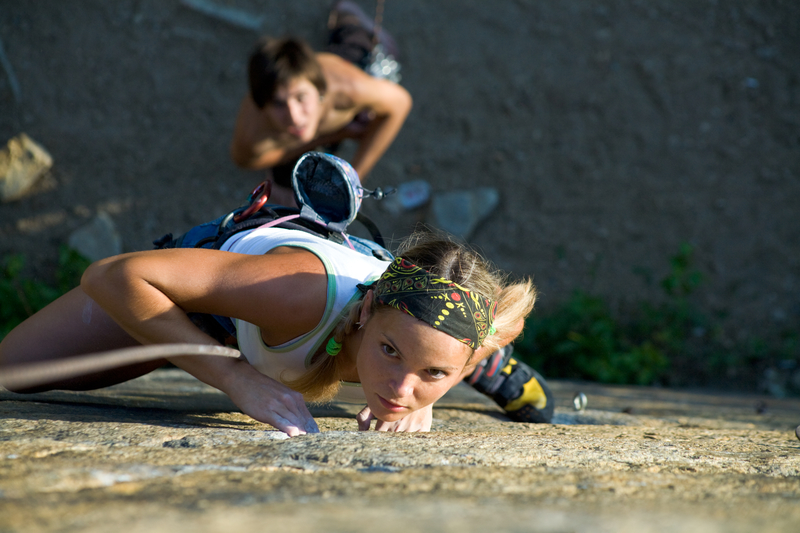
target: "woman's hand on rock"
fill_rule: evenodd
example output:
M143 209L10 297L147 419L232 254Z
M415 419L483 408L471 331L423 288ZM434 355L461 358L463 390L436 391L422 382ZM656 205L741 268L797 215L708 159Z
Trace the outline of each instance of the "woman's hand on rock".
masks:
M400 432L426 432L430 431L432 420L432 404L423 408L413 412L398 421L388 422L377 419L376 418L375 431ZM360 431L366 431L370 430L372 420L375 418L367 405L357 416L358 425Z
M291 436L295 436L310 433L318 433L319 429L308 409L302 395L279 382L259 372L246 361L237 361L242 365L223 390L244 413L258 421L269 424Z

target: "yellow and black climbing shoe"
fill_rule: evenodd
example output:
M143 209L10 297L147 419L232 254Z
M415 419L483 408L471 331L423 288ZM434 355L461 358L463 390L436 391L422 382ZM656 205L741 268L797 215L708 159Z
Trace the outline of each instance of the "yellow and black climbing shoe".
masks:
M510 343L479 363L474 372L465 380L474 388L492 399L503 408L511 419L518 422L541 423L549 423L553 417L554 403L552 394L543 377L527 365L512 357L513 349Z

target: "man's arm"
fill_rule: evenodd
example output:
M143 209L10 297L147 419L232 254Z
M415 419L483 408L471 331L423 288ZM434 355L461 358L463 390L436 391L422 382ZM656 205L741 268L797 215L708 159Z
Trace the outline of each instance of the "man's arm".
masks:
M245 95L241 102L230 147L230 155L236 165L244 169L256 170L270 168L279 164L286 158L286 150L275 146L265 149L259 149L262 143L274 143L264 131L260 111L256 106L249 95Z
M374 78L365 74L366 79L362 78L357 85L354 97L356 106L368 108L376 115L359 139L359 146L351 163L363 181L394 140L402 127L412 107L412 99L409 93L401 86L387 80Z
M259 169L270 168L298 157L307 151L348 138L358 139L359 146L351 163L363 180L395 139L412 107L412 98L404 88L390 81L372 77L338 57L325 60L343 87L348 106L357 110L370 110L374 116L365 129L355 132L352 127L346 126L337 131L316 136L311 142L299 146L283 147L277 141L278 132L266 131L259 109L248 95L243 98L237 118L230 150L232 159L239 167L247 169Z

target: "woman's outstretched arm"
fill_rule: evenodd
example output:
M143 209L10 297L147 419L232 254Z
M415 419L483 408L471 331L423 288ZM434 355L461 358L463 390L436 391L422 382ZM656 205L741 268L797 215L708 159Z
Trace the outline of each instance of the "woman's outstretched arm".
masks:
M321 319L325 307L327 282L324 269L319 259L308 252L294 249L283 249L277 253L256 256L198 249L176 249L128 254L94 263L85 273L81 286L130 336L143 344L170 343L217 344L215 340L197 328L186 315L190 312L211 313L243 319L261 327L265 342L277 345L310 331ZM255 370L247 361L207 356L189 356L170 360L177 366L224 392L248 415L293 435L316 431L316 426L300 394Z
M316 257L302 250L284 249L262 256L251 256L216 251L179 249L126 254L97 262L86 271L81 285L21 324L0 343L0 367L66 357L143 344L171 343L218 344L199 329L187 317L186 312L212 313L240 318L260 326L267 344L279 344L309 331L319 322L325 305L327 284L324 269ZM199 379L225 392L247 414L293 435L317 428L300 395L257 371L247 361L207 356L176 357L173 362ZM106 372L105 381L95 376L65 384L65 388L87 389L96 388L135 377L161 365L161 361L147 367Z
M307 332L318 324L325 307L327 282L324 267L317 257L303 249L281 248L265 255L249 255L202 249L174 249L126 254L98 261L89 267L82 278L81 288L92 298L125 330L142 344L171 342L210 343L212 339L197 328L185 314L191 312L210 313L243 319L260 327L268 344L280 344Z

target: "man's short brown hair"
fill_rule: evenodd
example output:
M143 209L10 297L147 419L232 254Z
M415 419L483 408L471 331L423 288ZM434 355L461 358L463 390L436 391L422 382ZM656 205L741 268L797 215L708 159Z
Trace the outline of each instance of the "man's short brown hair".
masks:
M280 39L265 38L261 39L250 57L248 71L251 97L258 108L263 108L273 99L277 88L288 84L292 79L300 77L308 79L322 95L325 91L327 86L320 66L313 51L308 44L297 38L288 37Z

